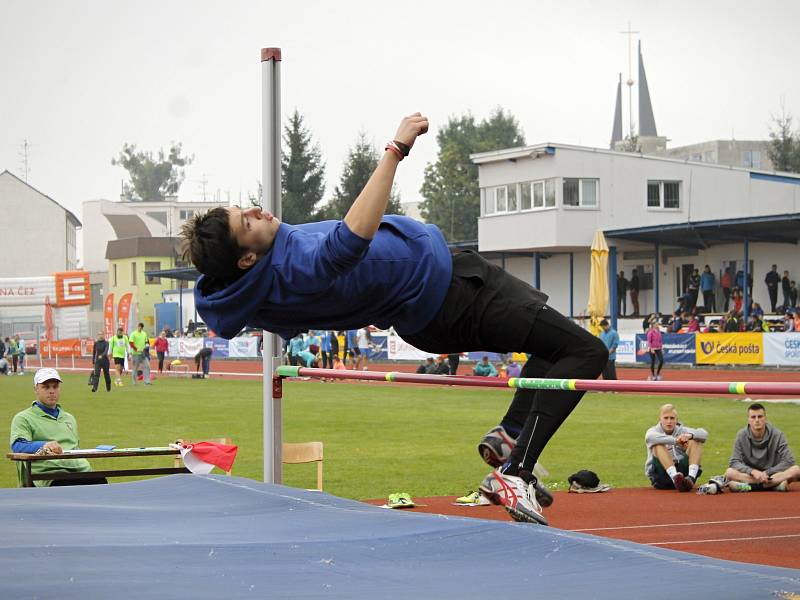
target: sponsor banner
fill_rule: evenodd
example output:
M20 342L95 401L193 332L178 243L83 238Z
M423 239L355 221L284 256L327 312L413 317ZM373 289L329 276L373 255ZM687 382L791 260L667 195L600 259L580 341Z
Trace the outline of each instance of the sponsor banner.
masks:
M45 358L53 356L66 357L88 355L92 354L93 344L93 340L89 339L73 338L53 341L45 340L40 340L40 355Z
M178 356L183 357L194 357L204 346L204 338L178 338Z
M114 293L109 293L106 297L104 303L104 327L106 338L109 339L115 334L114 325Z
M387 350L388 358L392 360L424 360L428 357L436 357L438 355L425 352L418 349L404 341L399 335L387 335Z
M132 293L125 293L120 299L117 313L118 327L122 328L124 332L128 332L129 321L132 301Z
M82 306L91 304L90 279L88 271L71 271L69 272L60 272L54 273L56 300L55 306L59 307L70 306Z
M211 347L212 349L214 358L229 358L229 341L218 337L214 337L212 338L206 338L204 343L205 347Z
M764 346L764 364L773 365L800 366L800 332L788 332L784 333L767 333L763 334Z
M228 355L232 358L249 358L256 357L257 353L259 338L254 336L250 337L238 337L233 339L228 342Z
M636 362L636 343L635 334L621 334L616 353L616 362L623 364L631 364Z
M696 355L698 364L764 364L764 336L760 331L750 333L720 333L696 334Z
M0 307L13 306L43 306L47 297L56 298L55 280L53 276L39 277L0 278Z
M168 350L167 352L168 356L175 357L179 356L179 338L168 338Z
M55 329L54 310L50 302L49 295L45 299L44 321L45 329L45 339L52 341L55 337Z
M695 364L697 352L696 351L696 342L694 333L687 334L662 334L664 363L671 363ZM636 334L636 362L643 363L650 363L650 354L645 334Z

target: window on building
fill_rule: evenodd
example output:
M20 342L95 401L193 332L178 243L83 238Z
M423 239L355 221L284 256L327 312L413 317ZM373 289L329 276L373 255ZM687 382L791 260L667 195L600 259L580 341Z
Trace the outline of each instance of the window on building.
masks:
M552 207L556 207L556 184L555 179L550 179L545 181L545 208Z
M179 211L179 217L182 222L191 218L196 214L196 210L187 209L183 209Z
M487 190L485 188L481 188L480 193L480 199L482 210L482 215L488 215L494 213L494 195L491 193L487 193Z
M705 151L703 154L703 162L712 163L716 163L717 161L716 151L714 150L708 150L710 151Z
M131 285L135 286L136 284L137 286L137 277L136 262L132 262L131 265Z
M118 284L118 277L117 264L113 264L112 267L112 278L113 284L112 284L115 288Z
M521 210L528 210L532 208L532 195L531 193L533 184L529 182L524 183L520 184L520 206Z
M594 179L587 179L565 178L563 181L563 206L594 208L598 206L598 180Z
M745 168L761 169L761 152L757 150L746 150L742 152L742 163Z
M494 188L495 198L495 208L498 213L507 211L507 186L502 186Z
M692 161L698 162L702 162L702 154L700 153L692 153L690 159Z
M507 197L508 203L507 208L508 212L515 212L518 210L517 197L517 184L512 184L507 186Z
M533 183L533 208L540 208L544 207L545 185L542 181Z
M647 186L647 208L680 209L680 193L681 181L648 181Z
M104 307L103 306L103 293L102 284L90 284L90 292L91 296L90 311L102 311Z
M161 265L160 262L152 261L145 262L145 271L157 271L161 269ZM153 277L145 275L145 284L161 284L160 277Z

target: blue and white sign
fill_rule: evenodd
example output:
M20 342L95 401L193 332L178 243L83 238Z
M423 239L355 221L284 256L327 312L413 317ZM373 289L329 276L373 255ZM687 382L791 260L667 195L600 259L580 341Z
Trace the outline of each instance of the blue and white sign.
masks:
M764 364L772 365L793 366L800 366L800 332L787 332L785 333L767 333L763 334L764 351Z
M662 334L663 342L663 354L665 363L695 364L696 360L695 333L688 334ZM650 363L650 354L645 334L636 334L636 362L645 363Z

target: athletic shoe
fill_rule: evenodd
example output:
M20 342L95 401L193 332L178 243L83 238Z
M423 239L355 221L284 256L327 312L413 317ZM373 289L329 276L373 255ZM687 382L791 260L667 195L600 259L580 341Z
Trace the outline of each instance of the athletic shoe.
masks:
M479 443L478 448L479 453L484 461L491 467L496 468L504 464L510 458L511 452L516 443L516 438L510 436L502 426L497 426L486 433Z
M461 497L458 497L455 501L455 503L460 505L477 506L481 506L490 504L489 500L484 497L479 491L471 491Z
M686 484L685 481L686 477L679 471L675 476L672 477L673 483L675 487L678 491L689 491L685 488Z
M698 495L715 495L719 492L719 488L715 485L711 483L707 483L709 484L704 484L698 487L697 492Z
M679 491L684 492L691 492L694 487L695 483L695 479L690 476L685 476L679 489Z
M710 478L709 482L699 487L697 493L701 495L715 495L723 492L724 489L728 482L724 476L717 476Z
M771 490L769 491L784 492L788 491L788 485L786 481L782 481L781 483L776 486L767 489Z
M542 510L535 496L535 488L533 483L528 484L520 477L503 474L495 469L485 478L480 487L481 493L494 504L502 505L515 521L548 525L548 521L542 514Z
M734 481L729 481L728 486L729 490L733 492L738 492L740 493L749 492L752 490L751 485L746 483Z

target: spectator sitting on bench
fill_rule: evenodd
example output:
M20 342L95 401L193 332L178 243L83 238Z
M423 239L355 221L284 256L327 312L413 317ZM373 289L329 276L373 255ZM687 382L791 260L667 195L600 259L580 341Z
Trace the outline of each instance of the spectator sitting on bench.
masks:
M79 448L79 439L76 418L62 409L59 403L62 380L58 372L52 368L41 368L34 374L34 391L37 398L30 407L16 414L11 423L10 439L12 452L17 453L60 455L66 450L73 450ZM88 461L84 459L34 460L30 465L32 475L59 472L88 472L92 470ZM107 480L103 476L79 480L34 480L35 487L93 484L106 484ZM17 466L20 487L23 485L23 464L18 461Z
M478 376L491 377L497 377L498 373L495 367L489 360L488 356L483 356L482 360L475 366L473 371L474 375Z

